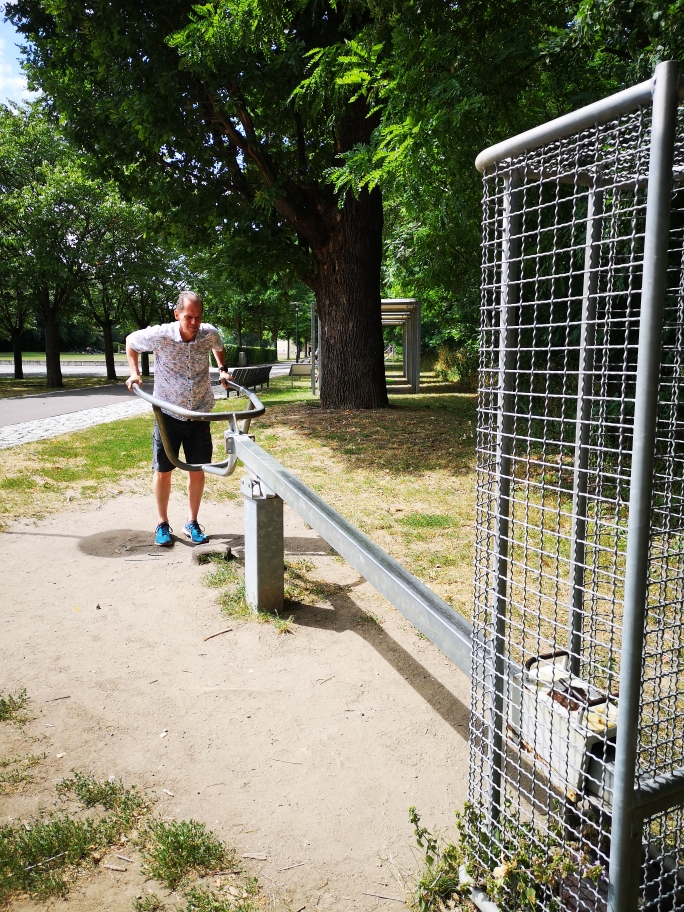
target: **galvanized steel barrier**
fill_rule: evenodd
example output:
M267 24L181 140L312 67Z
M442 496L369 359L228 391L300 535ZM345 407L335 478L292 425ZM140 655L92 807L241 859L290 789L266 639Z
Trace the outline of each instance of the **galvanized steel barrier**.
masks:
M481 351L469 799L470 870L476 881L496 880L501 907L582 910L684 909L684 477L684 123L677 63L660 64L653 79L482 152L476 163L484 178ZM545 871L532 886L521 873L526 866Z
M245 505L245 583L247 600L255 610L280 611L283 607L283 537L282 502L286 503L379 592L444 653L465 674L470 675L471 625L446 603L254 442L253 436L248 434L250 420L263 414L264 408L256 394L231 382L230 387L248 399L248 408L239 412L195 412L170 404L134 387L135 393L153 406L167 454L176 466L186 471L203 471L224 477L233 473L238 458L249 472L241 484ZM218 464L192 465L181 462L167 445L163 412L189 419L207 421L228 421L231 427L225 433L227 459Z

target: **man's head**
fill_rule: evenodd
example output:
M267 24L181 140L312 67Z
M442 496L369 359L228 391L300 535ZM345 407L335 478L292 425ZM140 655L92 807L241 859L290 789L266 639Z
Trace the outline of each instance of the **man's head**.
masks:
M184 291L179 295L174 311L175 319L179 322L181 335L182 339L187 342L195 339L197 335L202 321L203 305L202 301L197 293L190 291Z

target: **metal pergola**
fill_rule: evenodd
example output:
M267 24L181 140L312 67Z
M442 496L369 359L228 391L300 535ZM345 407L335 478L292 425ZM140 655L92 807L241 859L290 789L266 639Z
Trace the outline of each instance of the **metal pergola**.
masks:
M421 313L420 302L414 298L399 298L395 299L381 299L382 326L403 326L403 357L402 361L403 373L412 389L415 393L419 392L420 382Z

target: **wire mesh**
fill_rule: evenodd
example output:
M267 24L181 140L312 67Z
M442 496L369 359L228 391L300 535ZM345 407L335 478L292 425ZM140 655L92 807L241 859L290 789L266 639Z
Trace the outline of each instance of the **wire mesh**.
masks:
M494 165L484 176L481 352L479 397L476 543L468 833L469 870L504 908L600 910L607 905L613 775L621 661L622 622L651 118L650 106ZM659 395L646 628L637 762L638 778L683 770L684 760L684 183L684 116L679 109L668 259L668 283ZM683 809L676 807L644 821L641 901L660 910L684 908L684 852L679 848Z

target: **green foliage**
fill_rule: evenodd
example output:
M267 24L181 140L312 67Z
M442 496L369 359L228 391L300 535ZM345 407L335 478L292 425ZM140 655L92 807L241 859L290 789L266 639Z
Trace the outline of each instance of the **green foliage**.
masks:
M22 688L16 696L10 693L5 697L0 694L0 721L22 721L22 711L25 707L28 699L26 689Z
M256 907L249 896L236 899L219 891L212 890L205 887L194 887L186 893L187 903L182 912L256 912ZM256 892L249 883L247 892L253 894Z
M460 389L469 390L476 389L477 385L479 361L479 353L477 339L473 339L460 343L449 336L441 345L434 367L435 375L440 379L451 382L457 382Z
M8 758L0 760L0 768L7 769L7 772L0 773L0 794L9 791L15 787L27 784L33 781L33 775L30 771L46 757L46 753L41 756L35 755L27 755L23 757L18 757Z
M201 823L193 820L164 822L156 819L148 823L139 836L139 842L146 872L172 890L187 879L190 874L206 874L231 864L234 857L234 852L228 851L218 838Z
M147 808L135 789L127 790L119 783L110 788L110 783L99 783L91 777L75 774L73 780L64 780L57 789L61 796L74 792L81 801L82 806L101 808L106 812L97 818L91 817L75 818L69 814L56 812L24 822L0 827L0 904L19 893L27 893L42 899L52 896L66 894L75 868L83 867L93 863L93 853L110 845L129 833L136 821L137 815L131 812L133 808L141 812Z
M424 867L419 876L410 906L418 912L434 912L443 907L442 903L454 896L467 895L467 890L459 884L459 869L465 859L459 846L448 845L440 848L440 843L437 837L420 824L420 817L415 807L409 809L409 819L414 828L417 844L424 852Z
M589 864L576 843L565 841L561 826L555 832L541 833L530 823L520 823L503 814L501 824L495 828L487 827L484 815L467 803L462 813L456 815L459 836L455 844L444 844L420 823L420 818L414 807L409 809L409 820L413 824L417 842L425 855L424 867L419 877L411 906L419 912L437 912L449 898L465 908L465 900L473 883L482 888L489 898L503 908L521 912L537 912L541 909L556 910L561 909L561 892L564 882L572 888L583 876L597 884L606 873L602 864ZM483 859L491 859L489 866L483 863Z
M137 790L135 786L126 788L122 780L110 781L98 781L91 774L85 775L72 769L72 777L61 781L56 788L58 795L63 798L74 794L84 807L89 808L100 806L106 810L116 812L118 819L130 824L149 810L149 803Z
M134 900L133 906L134 912L163 912L167 907L157 894L153 893Z

